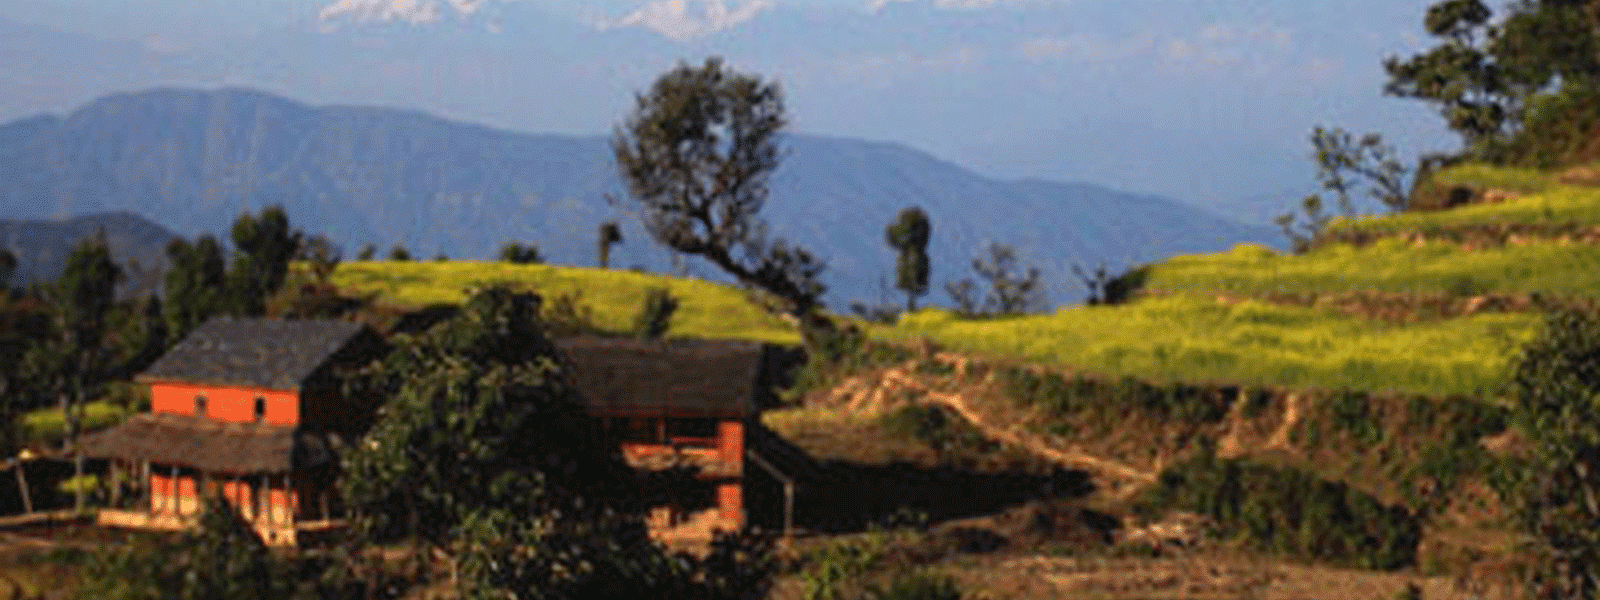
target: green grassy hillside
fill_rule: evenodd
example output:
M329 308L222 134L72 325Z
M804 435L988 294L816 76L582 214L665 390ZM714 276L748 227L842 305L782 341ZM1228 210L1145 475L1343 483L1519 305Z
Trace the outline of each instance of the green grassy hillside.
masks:
M875 335L898 340L927 336L952 349L1001 356L1111 376L1130 376L1159 381L1208 381L1281 386L1445 394L1493 393L1500 385L1509 356L1530 336L1538 319L1533 315L1500 314L1405 325L1349 317L1320 309L1272 305L1260 302L1224 303L1212 298L1181 295L1144 299L1122 307L1065 307L1055 314L990 320L966 320L934 308L906 317L896 326L873 329Z
M604 330L628 332L648 289L665 287L681 302L671 321L668 337L736 338L794 344L800 340L794 329L749 302L741 290L707 281L628 271L547 265L520 265L496 262L450 261L422 262L396 261L370 261L341 264L332 277L334 284L354 294L376 294L386 302L416 305L457 304L467 297L466 290L493 282L507 282L536 290L550 300L565 295L592 312L593 321Z
M1359 248L1341 244L1317 248L1303 255L1280 255L1262 247L1242 246L1225 253L1180 256L1150 267L1145 287L1151 291L1248 294L1276 292L1327 292L1372 291L1411 294L1444 294L1473 295L1491 291L1537 293L1560 297L1588 297L1600 295L1600 246L1536 243L1466 251L1458 244L1434 241L1414 243L1393 236Z
M1433 176L1433 186L1459 186L1481 190L1498 190L1515 197L1509 201L1470 205L1442 211L1406 212L1387 215L1335 219L1327 228L1331 236L1347 235L1353 232L1388 234L1415 232L1426 234L1451 229L1490 225L1600 225L1600 188L1564 184L1560 174L1523 169L1477 165L1462 165L1443 170Z
M1176 257L1147 267L1146 291L1162 292L1115 307L1067 307L1048 315L971 321L934 308L906 316L897 326L869 326L873 337L907 341L926 336L945 347L1112 376L1130 376L1158 381L1195 380L1277 386L1487 396L1498 394L1509 359L1537 328L1539 316L1531 313L1480 314L1407 323L1379 321L1332 310L1245 300L1277 293L1379 292L1404 295L1469 296L1488 292L1534 294L1558 298L1600 298L1600 246L1536 239L1479 248L1448 241L1410 239L1410 233L1474 224L1557 222L1600 225L1600 188L1560 185L1558 174L1468 165L1441 171L1435 182L1512 191L1524 195L1504 202L1439 211L1373 216L1337 221L1335 228L1401 233L1359 245L1332 242L1302 255L1282 255L1258 246L1242 246L1229 252ZM557 266L455 261L451 262L359 262L340 265L334 283L357 293L376 293L388 301L419 305L460 302L467 288L493 281L510 281L533 288L552 298L570 294L603 329L627 332L647 288L667 287L682 300L669 336L742 338L796 344L795 330L751 304L742 292L724 285L635 272Z

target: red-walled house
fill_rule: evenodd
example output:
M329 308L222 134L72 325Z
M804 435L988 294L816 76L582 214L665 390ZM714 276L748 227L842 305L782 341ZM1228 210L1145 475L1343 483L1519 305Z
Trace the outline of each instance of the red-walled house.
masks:
M343 397L336 373L340 367L365 362L381 345L380 339L361 324L343 321L215 318L202 325L135 379L151 388L151 410L115 427L86 436L81 445L86 456L110 459L113 471L135 482L138 492L121 508L101 511L98 521L107 525L146 528L181 528L200 510L199 499L207 493L219 493L237 507L270 544L295 544L298 531L324 522L339 511L334 491L339 446L370 424L373 403Z
M663 341L581 337L556 341L570 380L592 416L597 417L632 466L649 472L688 467L695 472L691 480L671 492L650 516L651 529L668 536L703 537L714 529L736 530L748 523L747 500L752 492L746 473L748 442L760 408L771 405L777 347L752 342L683 340Z

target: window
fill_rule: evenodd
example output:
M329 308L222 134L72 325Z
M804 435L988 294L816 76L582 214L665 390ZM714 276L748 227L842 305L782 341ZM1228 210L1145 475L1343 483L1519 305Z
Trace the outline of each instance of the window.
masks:
M254 401L254 417L257 422L265 421L264 420L266 413L266 403L264 398L260 396L257 396Z
M206 396L202 394L195 397L194 411L196 416L205 416L207 411L207 404L208 400Z

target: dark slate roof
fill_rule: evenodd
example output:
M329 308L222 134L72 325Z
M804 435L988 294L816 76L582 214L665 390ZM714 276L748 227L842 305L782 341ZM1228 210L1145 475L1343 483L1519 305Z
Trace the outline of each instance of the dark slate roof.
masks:
M157 464L186 466L212 472L245 474L262 473L285 473L294 468L310 467L332 462L338 449L343 447L342 441L330 434L316 434L291 427L256 424L227 423L184 415L143 413L116 426L84 435L80 443L85 456L149 461Z
M306 379L365 330L363 324L333 320L287 320L221 317L209 320L176 345L139 376L140 381L176 381L245 386L285 390L299 389Z
M767 404L772 379L769 373L772 346L755 342L690 340L650 341L616 338L577 337L557 340L569 378L592 414L622 413L688 417L737 417L753 413L757 407Z

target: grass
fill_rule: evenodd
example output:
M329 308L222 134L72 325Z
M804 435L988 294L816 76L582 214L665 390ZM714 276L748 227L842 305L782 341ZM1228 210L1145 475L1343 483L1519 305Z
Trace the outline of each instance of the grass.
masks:
M388 302L417 305L458 304L468 297L465 290L491 282L504 281L527 286L549 298L575 293L578 304L592 309L595 323L607 331L628 332L648 290L665 286L681 302L671 320L666 337L690 337L744 339L789 344L799 343L798 333L780 319L766 314L746 299L744 292L723 284L639 272L550 265L519 265L501 262L449 261L442 262L370 261L341 264L331 279L340 288L357 293L377 293Z
M63 439L65 435L65 423L62 411L58 408L44 408L25 413L18 418L18 423L23 439L32 442L45 442ZM116 424L126 419L133 411L119 404L107 401L93 401L83 404L82 426L84 430L92 430Z
M1484 189L1498 189L1518 193L1536 193L1548 189L1552 184L1552 176L1540 170L1473 163L1458 165L1438 171L1433 177L1433 181L1439 184L1461 186Z
M1561 297L1589 297L1600 295L1600 246L1535 244L1465 251L1450 242L1426 242L1414 245L1397 238L1386 238L1366 246L1331 245L1297 256L1279 255L1259 246L1240 246L1229 252L1181 256L1152 266L1146 283L1147 289L1180 292L1226 292L1230 293L1374 291L1417 294L1464 293L1464 289L1509 292L1534 292Z
M1059 366L1107 376L1132 376L1158 381L1225 382L1254 385L1492 396L1502 387L1510 357L1536 330L1540 319L1536 315L1490 314L1433 322L1400 325L1348 317L1326 310L1246 302L1230 305L1199 297L1176 295L1112 307L1066 307L1055 314L987 320L965 320L941 309L927 309L906 317L894 327L874 327L875 336L908 340L926 336L948 348Z
M1470 205L1441 211L1423 212L1408 212L1383 215L1336 219L1328 225L1328 232L1334 235L1351 231L1362 231L1378 234L1388 234L1412 232L1429 233L1443 230L1506 223L1533 225L1600 225L1600 188L1564 186L1556 186L1512 200L1500 203Z

